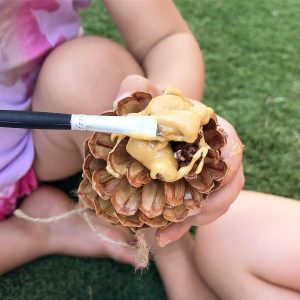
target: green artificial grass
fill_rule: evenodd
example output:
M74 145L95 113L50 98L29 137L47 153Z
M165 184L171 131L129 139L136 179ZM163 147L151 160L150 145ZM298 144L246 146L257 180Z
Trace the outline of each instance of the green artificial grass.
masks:
M217 113L225 117L235 126L245 145L244 164L246 179L246 189L276 194L300 199L299 181L300 175L300 81L299 77L300 71L299 59L300 49L300 26L298 18L300 14L299 0L255 0L251 1L221 0L177 0L176 3L202 47L206 66L206 83L205 102L214 107ZM60 256L58 257L45 257L3 276L0 280L0 298L5 300L32 299L56 300L63 299L166 299L163 287L154 265L147 271L135 273L130 267L116 263L108 259L86 259ZM87 34L98 34L120 42L121 40L103 6L97 2L89 9L82 13L83 24ZM75 188L79 179L76 177L71 188Z

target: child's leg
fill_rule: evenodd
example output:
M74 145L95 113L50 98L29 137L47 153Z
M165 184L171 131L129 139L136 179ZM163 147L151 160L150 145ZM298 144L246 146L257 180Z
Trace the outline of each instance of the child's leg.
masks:
M184 237L162 248L156 246L154 252L154 257L155 263L160 274L169 300L180 300L184 299L195 300L201 299L206 300L214 300L218 299L211 289L204 283L200 276L194 259L193 250L195 246L195 241L188 232ZM153 238L151 245L156 245Z
M121 81L129 74L142 74L141 68L126 51L110 41L94 37L88 38L79 38L66 43L53 51L46 60L41 70L33 98L33 110L73 113L87 113L96 114L106 110L111 109L113 101L117 95ZM110 256L123 262L134 263L133 254L128 250L111 245L99 239L80 216L74 217L62 221L45 225L26 221L13 217L0 223L0 244L5 245L0 252L0 274L40 256L52 253L62 253L74 255L95 256ZM35 130L34 139L36 154L34 165L35 172L40 180L52 180L64 178L80 171L82 164L82 146L84 141L91 133L64 131L49 131ZM30 215L37 217L47 217L63 213L75 207L68 197L57 190L41 188L25 199L23 209ZM99 231L113 238L130 241L128 232L104 222L99 221L97 226ZM43 211L48 212L43 215Z
M51 53L44 63L40 73L33 98L33 110L40 111L51 111L64 113L82 113L97 114L112 108L112 104L116 97L122 80L130 74L142 74L142 70L129 53L117 45L110 41L97 37L83 37L71 41L64 44ZM39 179L44 180L60 179L80 171L82 164L83 141L92 133L64 131L47 131L37 130L33 133L36 153L34 167Z
M134 264L134 251L114 246L108 243L103 243L88 226L81 215L74 215L66 219L48 224L34 223L18 218L14 216L0 223L0 242L1 246L0 255L0 275L13 269L38 257L51 254L65 254L69 255L97 257L102 256L108 256L122 262ZM74 203L69 199L67 195L57 189L50 187L41 187L26 198L21 207L22 210L33 217L43 217L45 218L64 213L74 208ZM124 230L111 226L106 222L92 217L93 222L97 229L110 238L127 242L132 242L132 235Z
M300 216L300 202L280 197L251 192L242 192L237 200L226 214L211 224L198 228L195 249L195 258L199 272L204 280L215 292L220 298L233 300L246 299L300 299Z

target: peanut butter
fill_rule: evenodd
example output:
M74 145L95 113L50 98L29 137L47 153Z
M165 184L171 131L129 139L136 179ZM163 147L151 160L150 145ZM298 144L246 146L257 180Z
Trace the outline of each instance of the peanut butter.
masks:
M169 141L194 143L201 131L201 127L209 122L214 113L212 109L203 104L189 99L183 96L180 91L172 88L167 88L163 95L153 98L146 108L135 115L145 115L154 117L158 122L160 130L160 135L150 141L139 139L139 136L133 134L127 135L130 137L126 147L128 153L150 170L150 176L154 179L160 178L164 181L171 182L178 180L188 174L192 169L195 163L200 160L196 170L196 174L200 173L203 167L204 159L207 154L209 147L202 138L199 143L199 150L194 154L190 164L180 168L178 162L174 157L174 153L169 142Z
M212 109L199 102L193 101L183 96L180 91L173 88L167 88L163 95L153 98L146 108L137 115L145 115L154 117L159 125L160 133L155 139L159 141L184 141L188 143L192 143L197 139L200 127L201 126L207 124L209 120L214 113Z

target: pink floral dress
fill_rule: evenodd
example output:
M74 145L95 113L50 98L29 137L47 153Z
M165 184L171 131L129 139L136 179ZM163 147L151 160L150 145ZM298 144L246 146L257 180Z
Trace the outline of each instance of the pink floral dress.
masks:
M0 0L0 109L27 110L31 110L31 98L39 70L46 56L58 45L77 36L80 29L80 19L78 13L78 8L85 8L90 4L90 0ZM34 149L31 130L0 128L0 220L11 214L16 207L17 199L28 194L38 186L34 173L31 168L34 156Z

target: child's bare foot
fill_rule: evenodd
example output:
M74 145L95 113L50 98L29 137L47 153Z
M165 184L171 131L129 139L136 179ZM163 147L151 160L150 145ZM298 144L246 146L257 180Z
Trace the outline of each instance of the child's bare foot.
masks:
M31 231L27 232L33 232L41 242L40 245L46 248L44 254L62 254L79 256L100 257L110 257L118 261L135 265L135 256L134 250L111 244L100 239L91 229L81 214L75 214L65 219L46 224L40 223L32 223L29 221L21 220L16 222L26 222L25 226L31 226ZM20 209L32 217L43 218L47 218L60 215L74 209L75 205L66 194L57 189L50 187L42 187L26 198ZM90 218L97 231L109 238L115 240L130 243L134 240L133 235L126 229L111 225L106 221L90 215Z
M169 299L174 300L188 299L192 300L197 299L213 300L217 299L207 286L203 282L195 266L194 257L194 240L189 233L185 234L182 238L164 247L157 246L154 236L155 236L154 231L149 230L146 234L147 239L150 243L154 257L154 260L161 276Z

